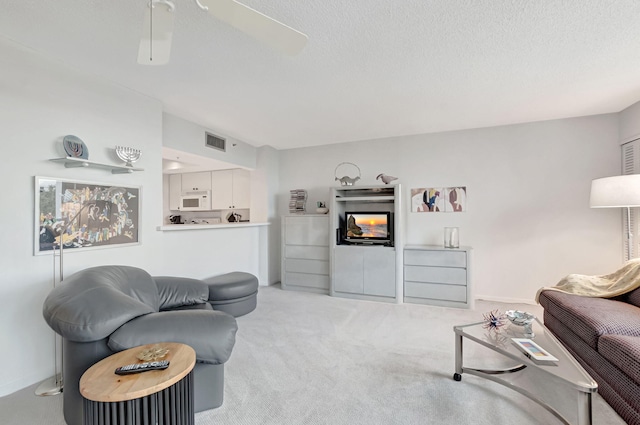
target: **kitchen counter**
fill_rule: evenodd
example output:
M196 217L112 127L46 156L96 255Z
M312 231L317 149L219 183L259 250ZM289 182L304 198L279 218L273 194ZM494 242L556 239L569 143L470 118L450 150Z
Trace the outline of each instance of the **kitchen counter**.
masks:
M271 224L267 222L236 222L234 223L206 224L171 224L159 226L157 228L158 231L174 231L197 230L219 229L223 229L245 227L250 227L267 226Z

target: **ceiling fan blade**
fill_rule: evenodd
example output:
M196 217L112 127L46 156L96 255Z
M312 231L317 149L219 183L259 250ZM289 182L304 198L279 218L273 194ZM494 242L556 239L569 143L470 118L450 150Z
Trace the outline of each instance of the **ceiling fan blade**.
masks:
M209 8L208 12L218 19L223 21L242 31L260 41L291 56L298 54L305 46L308 39L307 35L265 15L251 8L233 0L201 0L198 2Z
M163 65L169 62L171 47L174 24L174 15L172 5L170 7L168 3L153 1L153 11L148 6L145 13L138 55L138 63L145 65Z

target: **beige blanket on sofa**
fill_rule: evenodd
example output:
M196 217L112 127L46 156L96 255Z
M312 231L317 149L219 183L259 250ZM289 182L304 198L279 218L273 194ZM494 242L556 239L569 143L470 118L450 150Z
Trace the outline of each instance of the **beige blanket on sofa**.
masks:
M636 258L625 263L623 267L611 274L599 276L592 276L575 274L571 274L563 278L553 287L544 287L539 290L536 295L536 302L538 302L540 293L545 290L552 290L589 297L595 297L610 298L624 294L640 287L640 258Z

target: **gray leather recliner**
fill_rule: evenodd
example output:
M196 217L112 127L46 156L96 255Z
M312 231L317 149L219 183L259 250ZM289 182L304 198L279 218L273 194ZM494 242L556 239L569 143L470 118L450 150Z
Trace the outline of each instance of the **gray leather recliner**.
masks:
M52 329L63 337L63 408L65 420L68 425L82 425L83 402L79 389L79 381L83 373L92 365L113 353L144 344L167 342L178 342L192 346L196 353L196 365L194 369L194 395L196 412L219 407L223 401L224 379L224 363L229 359L234 345L237 326L235 318L223 312L213 310L208 302L209 290L205 283L196 279L173 277L152 277L144 270L128 266L100 266L83 270L67 278L49 294L44 303L43 314L46 321Z

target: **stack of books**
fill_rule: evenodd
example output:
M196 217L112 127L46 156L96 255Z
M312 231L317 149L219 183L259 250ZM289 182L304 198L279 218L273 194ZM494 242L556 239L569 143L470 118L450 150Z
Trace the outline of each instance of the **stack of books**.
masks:
M300 189L295 189L290 191L290 200L289 209L290 213L295 214L305 214L307 194L306 190Z

